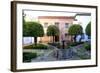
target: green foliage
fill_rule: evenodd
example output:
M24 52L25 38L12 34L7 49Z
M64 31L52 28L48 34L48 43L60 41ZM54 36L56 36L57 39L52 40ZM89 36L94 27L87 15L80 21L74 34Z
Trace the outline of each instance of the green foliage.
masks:
M74 34L74 40L76 43L76 39L77 35L82 35L83 33L83 29L81 25L77 24L73 24L72 27L71 25L68 31L68 34L73 36Z
M33 43L32 45L24 46L23 49L32 49L33 47Z
M23 18L23 36L27 36L28 34L27 25L25 24L25 20Z
M69 35L78 35L83 33L83 29L81 25L75 24L71 26L68 31Z
M33 44L31 45L25 46L22 48L27 49L47 49L48 47L48 46L41 44L36 44L38 45Z
M47 31L47 35L50 36L55 36L59 35L59 28L58 27L54 25L50 25L49 27L48 25Z
M45 45L41 44L36 44L38 45L33 45L33 49L46 49L49 48Z
M59 28L58 27L54 25L50 25L49 27L48 25L47 32L48 37L49 36L53 36L53 44L55 40L55 36L59 36Z
M61 48L61 46L59 42L56 42L52 43L47 43L50 45L54 46L58 48Z
M34 37L34 42L36 46L37 43L37 37L42 37L44 34L43 26L39 23L35 22L24 22L23 27L23 36L26 37L24 36L29 37Z
M91 23L90 21L86 27L85 31L88 36L91 36Z
M77 51L77 56L81 58L79 59L90 59L91 57L87 52L85 48L78 48Z
M85 43L84 46L84 48L88 51L92 50L91 49L91 45L89 43Z
M67 45L71 46L75 46L85 43L83 42L71 42L71 43Z
M37 53L33 53L25 52L23 54L23 62L31 62L31 58L32 59L37 57Z
M25 22L23 25L23 36L36 37L42 37L44 34L43 26L39 23L35 22Z

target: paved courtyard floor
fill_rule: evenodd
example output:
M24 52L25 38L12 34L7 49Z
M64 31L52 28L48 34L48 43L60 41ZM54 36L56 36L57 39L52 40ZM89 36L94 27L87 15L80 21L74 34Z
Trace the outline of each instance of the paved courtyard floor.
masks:
M49 61L54 61L67 60L77 60L88 59L92 58L91 57L90 53L91 54L90 52L83 49L82 49L83 45L81 45L67 49L59 49L53 46L49 45L50 46L48 47L53 49L48 51L47 50L44 52L45 53L41 55L36 58L31 60L31 62L36 62ZM26 50L31 52L33 51L31 50ZM83 50L84 51L79 51L82 50ZM24 51L25 51L25 50L24 49Z

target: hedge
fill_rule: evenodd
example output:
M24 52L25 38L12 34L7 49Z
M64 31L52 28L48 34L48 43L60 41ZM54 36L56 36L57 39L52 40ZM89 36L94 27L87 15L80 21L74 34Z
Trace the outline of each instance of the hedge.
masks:
M38 45L33 44L31 45L25 46L22 48L27 49L47 49L49 47L47 45L41 44L36 44Z
M23 62L31 62L31 58L32 59L37 57L37 53L33 53L25 52L23 54Z

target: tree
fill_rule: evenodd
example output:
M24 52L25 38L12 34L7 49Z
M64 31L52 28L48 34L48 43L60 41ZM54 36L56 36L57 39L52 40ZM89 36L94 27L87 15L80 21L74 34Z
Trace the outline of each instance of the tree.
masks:
M60 35L59 34L59 28L58 27L54 25L50 25L49 27L48 25L47 32L48 37L49 36L53 36L53 44L54 42L55 35L56 36Z
M26 37L28 36L28 32L27 25L24 23L26 23L24 19L23 22L23 36Z
M42 37L44 34L43 26L39 23L35 22L25 22L25 24L23 26L23 36L32 37L34 37L34 42L36 46L37 43L37 37Z
M85 31L88 36L90 37L91 35L91 23L90 21L86 27Z
M81 35L83 33L83 29L81 25L77 24L75 24L71 26L70 27L68 31L69 35L74 36L74 40L76 43L76 39L77 35Z

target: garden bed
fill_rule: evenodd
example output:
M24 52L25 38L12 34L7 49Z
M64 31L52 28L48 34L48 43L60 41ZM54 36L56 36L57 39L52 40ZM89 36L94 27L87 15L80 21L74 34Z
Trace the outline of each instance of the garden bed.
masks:
M59 42L56 42L52 43L47 43L50 45L57 47L57 48L61 48L61 44Z
M24 46L23 49L47 49L49 47L47 45L41 44L36 44L38 45L33 44L32 45Z
M31 62L31 58L32 59L37 57L37 53L33 52L35 53L25 52L23 52L23 62Z

